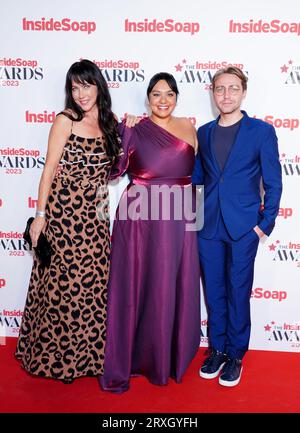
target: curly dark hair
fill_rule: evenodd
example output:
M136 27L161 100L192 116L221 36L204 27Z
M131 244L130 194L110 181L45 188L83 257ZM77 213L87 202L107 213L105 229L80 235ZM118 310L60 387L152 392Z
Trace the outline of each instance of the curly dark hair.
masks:
M63 111L65 115L74 121L81 121L84 116L84 112L75 102L72 93L72 81L82 84L87 83L96 85L98 90L98 94L96 102L98 107L98 118L99 126L104 135L106 146L107 156L112 157L119 155L120 143L117 127L118 123L111 109L111 98L107 84L99 68L91 60L83 59L72 64L67 73L65 87L65 110L70 110L77 115L75 117L67 111Z

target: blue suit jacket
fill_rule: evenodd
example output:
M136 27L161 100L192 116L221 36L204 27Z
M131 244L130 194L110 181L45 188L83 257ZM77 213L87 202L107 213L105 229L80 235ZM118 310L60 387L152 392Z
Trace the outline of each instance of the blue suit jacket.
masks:
M227 229L234 240L238 239L257 225L268 236L273 230L279 206L282 189L281 166L279 161L277 137L273 126L258 119L251 118L243 111L244 116L223 171L219 168L212 146L212 132L220 117L215 120L206 124L198 129L199 150L196 159L193 177L193 184L204 184L204 227L199 233L200 237L210 239L214 237L221 211ZM260 192L261 180L264 191L264 210L261 210L261 196Z

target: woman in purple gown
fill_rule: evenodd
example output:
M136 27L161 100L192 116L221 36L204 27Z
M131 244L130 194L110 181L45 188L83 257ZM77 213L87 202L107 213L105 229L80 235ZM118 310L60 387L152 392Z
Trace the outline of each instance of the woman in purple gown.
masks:
M200 309L199 280L200 276L196 232L186 230L187 217L182 211L178 219L178 210L183 211L183 206L176 194L191 188L191 178L197 141L195 130L189 119L171 116L177 101L178 89L174 77L166 73L158 73L151 79L147 91L151 115L133 128L121 127L122 144L124 152L113 173L113 178L128 171L131 181L122 196L117 211L113 229L110 276L108 290L108 310L104 373L99 379L102 390L121 393L129 389L130 375L145 375L152 384L166 385L170 376L178 383L198 350L200 339ZM155 191L162 186L168 191L175 191L169 202L164 194L154 203Z

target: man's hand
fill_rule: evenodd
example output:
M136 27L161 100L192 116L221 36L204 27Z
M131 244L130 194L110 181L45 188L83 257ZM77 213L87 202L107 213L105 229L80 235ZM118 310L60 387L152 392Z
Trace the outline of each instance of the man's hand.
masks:
M259 238L263 238L261 237L265 236L265 234L257 225L252 229L255 231Z

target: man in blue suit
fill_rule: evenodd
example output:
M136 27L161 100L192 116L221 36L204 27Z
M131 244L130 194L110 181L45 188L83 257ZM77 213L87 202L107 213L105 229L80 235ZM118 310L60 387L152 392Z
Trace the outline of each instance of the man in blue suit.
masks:
M250 299L253 281L254 263L260 238L272 232L278 211L282 188L281 174L276 133L273 126L260 120L248 117L247 113L240 108L247 91L247 78L239 68L231 66L217 71L212 80L213 97L220 114L217 119L197 129L199 146L193 178L194 184L204 184L204 227L198 234L199 250L208 314L209 335L211 350L199 372L201 377L209 379L219 376L219 383L224 386L234 386L239 383L242 371L242 359L248 348L250 336ZM262 211L260 189L261 183L264 190L264 207Z

